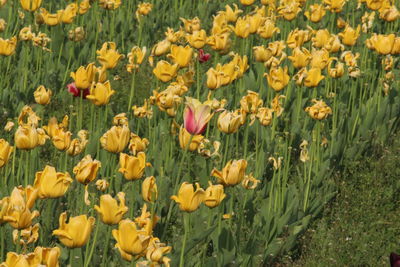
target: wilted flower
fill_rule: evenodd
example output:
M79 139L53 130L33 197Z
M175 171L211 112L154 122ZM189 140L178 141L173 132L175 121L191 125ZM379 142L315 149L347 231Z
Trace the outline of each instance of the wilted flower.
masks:
M325 119L328 115L332 114L332 111L330 107L326 105L325 101L313 99L312 101L314 104L313 106L309 107L308 107L304 110L309 113L310 117L311 117L314 119L320 120Z

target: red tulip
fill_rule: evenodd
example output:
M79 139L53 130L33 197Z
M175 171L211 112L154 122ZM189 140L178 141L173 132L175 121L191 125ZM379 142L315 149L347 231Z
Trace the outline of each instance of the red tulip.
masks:
M211 55L207 53L206 52L205 54L203 49L199 49L199 57L198 59L200 63L202 63L206 62L210 59Z
M77 97L81 96L81 90L77 88L75 82L73 82L67 85L68 91L70 93L75 97ZM82 98L85 99L86 99L86 96L90 94L90 92L89 88L87 88L82 90Z

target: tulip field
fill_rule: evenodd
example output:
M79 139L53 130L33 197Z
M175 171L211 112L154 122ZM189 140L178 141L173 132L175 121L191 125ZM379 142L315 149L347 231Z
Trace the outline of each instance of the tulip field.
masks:
M271 266L279 256L293 249L299 237L338 191L332 178L346 162L366 153L373 144L383 144L399 127L400 104L399 87L400 23L399 2L394 0L150 0L143 2L132 0L0 0L0 267L45 266L108 266Z

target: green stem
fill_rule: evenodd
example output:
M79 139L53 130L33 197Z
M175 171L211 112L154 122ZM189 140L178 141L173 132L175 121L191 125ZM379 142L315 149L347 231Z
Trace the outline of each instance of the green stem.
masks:
M129 113L132 106L132 102L134 94L135 88L136 72L136 71L134 68L131 81L130 94L128 105L128 109L127 107L128 113Z
M100 226L99 227L100 223L98 220L96 227L95 233L89 255L87 255L88 253L88 249L86 249L85 258L85 262L84 267L88 267L90 263L95 247ZM87 244L87 248L89 248L89 244Z
M183 214L184 226L184 236L183 238L181 252L180 257L180 261L179 267L181 267L185 266L184 263L184 257L186 245L187 238L189 230L190 218L190 213L185 213Z
M101 266L104 267L108 265L106 265L107 259L107 255L109 244L109 242L111 234L111 227L108 227L106 237L106 242L103 244L105 245L103 253Z

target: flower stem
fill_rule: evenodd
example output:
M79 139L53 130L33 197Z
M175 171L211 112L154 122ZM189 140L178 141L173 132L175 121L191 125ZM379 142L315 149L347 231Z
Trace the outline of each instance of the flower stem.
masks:
M183 214L184 226L184 236L183 238L181 251L180 258L180 262L179 267L183 267L184 265L184 256L186 244L188 234L189 230L190 218L190 213L185 213Z

